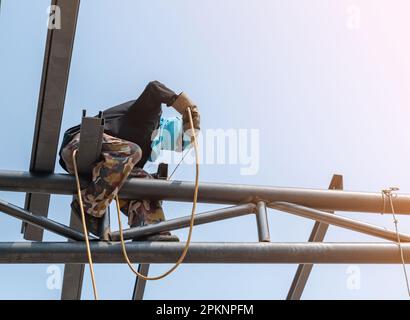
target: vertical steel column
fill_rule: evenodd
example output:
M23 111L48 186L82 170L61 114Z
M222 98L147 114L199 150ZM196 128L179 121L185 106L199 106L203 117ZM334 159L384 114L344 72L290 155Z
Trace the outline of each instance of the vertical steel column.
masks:
M132 298L132 300L143 300L147 280L142 279L137 276L135 282ZM167 180L168 176L168 164L162 163L160 163L157 170L157 178L160 179ZM139 264L138 268L138 272L144 276L148 276L149 268L150 268L150 264Z
M61 299L64 300L80 300L81 298L83 280L85 264L66 264L64 268L63 282L62 286ZM76 230L82 230L82 224L80 220L71 210L70 227Z
M267 214L267 210L266 203L260 200L257 204L256 217L258 232L259 241L262 242L270 242L270 235L268 221Z
M145 289L146 283L147 281L138 277L137 276L136 280L132 297L132 300L143 300ZM149 271L150 265L151 264L139 264L138 271L140 273L145 276L147 276Z
M292 283L287 296L287 300L300 300L308 279L313 267L313 264L300 264L298 267ZM319 222L315 222L313 229L309 238L309 242L322 242L328 229L329 225ZM333 175L332 179L329 186L329 190L343 190L343 176L339 175ZM330 213L335 213L332 211L326 211Z
M65 100L70 67L79 9L80 0L52 0L51 4L59 7L61 12L61 29L49 29L47 36L37 113L32 149L30 165L30 172L39 172L52 173L54 170ZM25 201L25 209L33 213L34 215L47 216L50 198L50 194L35 194L27 193ZM22 229L25 239L35 241L41 241L43 237L43 229L24 223L23 222Z
M81 127L81 132L78 156L78 169L80 174L85 175L89 175L93 165L100 156L102 143L102 137L104 129L102 118L87 117L83 117ZM64 270L64 274L61 298L63 300L77 300L81 299L82 286L84 271L84 264L67 264ZM81 221L73 211L71 211L70 223L70 227L77 230L82 231L83 229ZM101 233L104 234L108 234L109 230L109 216L106 212L103 222ZM73 200L76 198L74 195Z

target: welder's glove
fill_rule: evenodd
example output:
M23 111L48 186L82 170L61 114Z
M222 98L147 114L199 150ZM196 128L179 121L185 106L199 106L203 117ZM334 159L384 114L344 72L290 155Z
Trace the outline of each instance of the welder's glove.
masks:
M191 113L193 122L193 124L195 131L199 131L200 129L200 115L198 107L194 105L195 106L190 106ZM192 130L189 117L188 110L186 110L183 115L183 129L185 133L188 130Z
M200 116L198 108L195 104L188 96L188 95L184 93L184 92L180 94L172 105L179 113L183 115L183 128L184 132L192 129L190 123L187 108L190 107L193 120L194 127L196 130L200 130Z
M195 103L190 99L186 93L182 92L182 93L178 95L175 101L173 102L172 107L173 107L182 115L183 115L188 107L191 107L195 105Z

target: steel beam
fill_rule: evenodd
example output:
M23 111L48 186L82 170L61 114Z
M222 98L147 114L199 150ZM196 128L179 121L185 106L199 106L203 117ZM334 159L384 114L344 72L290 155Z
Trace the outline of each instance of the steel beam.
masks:
M147 281L138 277L137 277L134 288L132 298L132 300L143 300L146 284ZM149 268L150 268L150 264L139 264L138 268L138 272L144 276L148 276Z
M336 190L258 186L234 184L212 183L202 182L199 187L198 201L204 203L210 203L233 204L255 202L262 200L266 202L283 201L323 210L362 212L369 212L380 213L383 208L383 201L381 192L360 192ZM0 171L0 191L49 193L58 194L75 194L75 182L72 176L64 174L31 174L27 172L11 171ZM182 201L191 202L195 186L193 182L156 180L157 179L141 179L133 178L124 183L119 194L124 199L134 198L158 200ZM397 194L394 198L394 206L397 214L410 214L410 194ZM391 213L391 209L387 205L386 214Z
M140 277L136 276L134 288L132 296L132 300L143 300L144 295L147 281L143 279ZM163 179L167 180L169 176L168 173L168 164L162 163L161 162L158 166L156 177L158 179ZM139 264L138 268L138 272L143 275L146 276L148 275L150 264Z
M262 242L269 242L270 240L270 235L268 221L267 214L267 210L266 203L262 201L261 201L257 203L256 218L257 222L258 232L259 241Z
M75 34L80 0L52 0L51 4L57 6L61 9L61 29L49 29L47 36L43 68L33 142L30 166L30 172L37 172L52 173L54 170L66 93ZM42 192L44 193L26 194L25 209L36 215L47 217L51 192ZM28 240L41 241L43 237L43 229L28 225L23 224L24 238Z
M34 226L42 229L47 230L71 240L80 241L84 241L85 239L83 233L47 218L42 216L37 216L19 207L4 201L0 199L0 211ZM95 239L92 235L90 238Z
M90 176L94 165L99 159L101 155L102 139L104 130L103 121L100 117L86 117L85 110L84 110L81 124L80 139L78 155L78 169L79 173L85 176ZM62 290L61 295L61 300L80 300L81 298L84 270L85 265L77 264L67 264L64 268L64 273ZM100 226L100 238L107 240L107 239L104 235L108 237L109 231L109 216L107 213L104 217ZM83 230L82 223L76 214L71 210L70 223L70 227L79 230ZM77 198L75 195L72 200Z
M304 289L306 285L311 272L313 268L313 264L302 264L298 266L298 267L287 296L287 300L300 300ZM309 242L323 242L324 238L329 226L328 224L316 221L313 227L311 234L309 238ZM328 189L333 190L343 190L343 176L334 174L332 178ZM334 213L334 211L327 211L330 213Z
M383 239L391 241L397 241L397 235L395 231L390 230L370 224L362 222L352 219L336 215L322 211L301 206L285 202L276 202L268 205L270 208L293 214L299 216L344 228L354 231L377 237ZM410 242L410 235L402 233L398 233L402 242Z
M254 264L269 263L288 264L299 263L344 264L401 264L400 251L397 244L388 243L260 243L192 243L189 250L184 263L241 263ZM0 264L44 264L87 263L86 248L83 242L72 242L53 243L37 242L6 243L2 242L0 246ZM185 243L143 242L130 242L126 246L130 259L134 263L175 263L184 249ZM120 243L92 242L91 247L94 263L104 263L115 264L124 262ZM410 243L402 243L405 261L410 261Z
M154 234L166 231L170 231L189 227L190 224L191 216L187 216L170 220L169 220L155 224L127 229L122 232L125 240L140 238L147 235ZM199 225L219 221L254 213L256 206L253 204L244 204L242 205L234 206L202 213L195 215L194 225ZM120 236L119 231L112 232L110 238L114 241L120 241Z

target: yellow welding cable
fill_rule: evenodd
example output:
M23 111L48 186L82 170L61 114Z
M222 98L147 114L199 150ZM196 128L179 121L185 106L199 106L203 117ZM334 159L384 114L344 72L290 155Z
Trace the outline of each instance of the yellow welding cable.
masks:
M94 272L93 263L88 235L88 232L86 224L84 209L81 192L80 180L79 177L77 164L76 157L78 150L75 150L73 153L72 158L74 166L74 171L76 180L77 196L79 202L81 214L83 229L85 239L87 255L90 271L93 289L94 297L95 300L99 300L96 284L95 276Z
M193 133L192 138L193 145L194 145L196 161L196 172L194 193L192 210L188 236L185 247L181 255L173 267L161 275L153 277L149 277L142 274L137 271L130 261L126 250L121 220L121 216L118 195L116 195L116 204L118 220L120 236L122 251L125 259L129 267L134 274L140 278L146 280L159 280L164 278L174 272L180 265L184 260L188 251L190 245L194 223L197 201L199 185L199 153L195 130L192 117L191 109L187 108L188 112L190 124Z

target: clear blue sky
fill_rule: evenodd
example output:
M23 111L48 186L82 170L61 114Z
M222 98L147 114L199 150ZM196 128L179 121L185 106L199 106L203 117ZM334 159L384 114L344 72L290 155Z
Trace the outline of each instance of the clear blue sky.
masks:
M261 129L260 172L251 176L241 176L239 165L203 165L200 180L266 185L326 188L333 173L344 174L345 189L376 192L391 185L399 186L404 193L410 193L409 164L410 49L408 35L410 24L407 15L410 5L407 0L333 0L272 0L176 1L86 0L81 6L63 123L64 128L78 123L83 107L93 112L137 97L148 81L158 79L175 90L188 92L201 107L203 128L228 128ZM2 119L0 169L27 171L29 164L45 42L48 0L3 0L0 16L0 104ZM284 299L296 269L296 265L184 265L172 276L161 282L148 283L146 299ZM407 298L401 266L360 265L360 289L352 290L347 287L349 265L321 265L314 268L303 297L309 299ZM61 291L47 289L47 265L0 265L0 299L59 299ZM194 230L194 241L257 241L254 217L242 217L234 220L198 227ZM123 265L97 265L96 274L100 294L103 299L129 299L135 278ZM310 233L313 222L270 210L271 238L276 242L305 241ZM19 222L0 214L0 241L22 241ZM68 223L70 197L52 196L50 218ZM376 239L331 226L325 241L378 241ZM393 229L392 217L374 214L342 213L348 216ZM190 204L165 204L168 218L189 214ZM193 180L194 166L184 165L177 174L176 179ZM20 205L24 204L24 195L1 192L0 197ZM360 9L360 28L348 28L352 12ZM87 269L82 298L93 298ZM410 232L410 219L400 216L400 231ZM152 266L151 273L158 274L169 266ZM44 240L63 240L47 232ZM186 229L175 233L186 240ZM200 212L217 206L201 205Z

